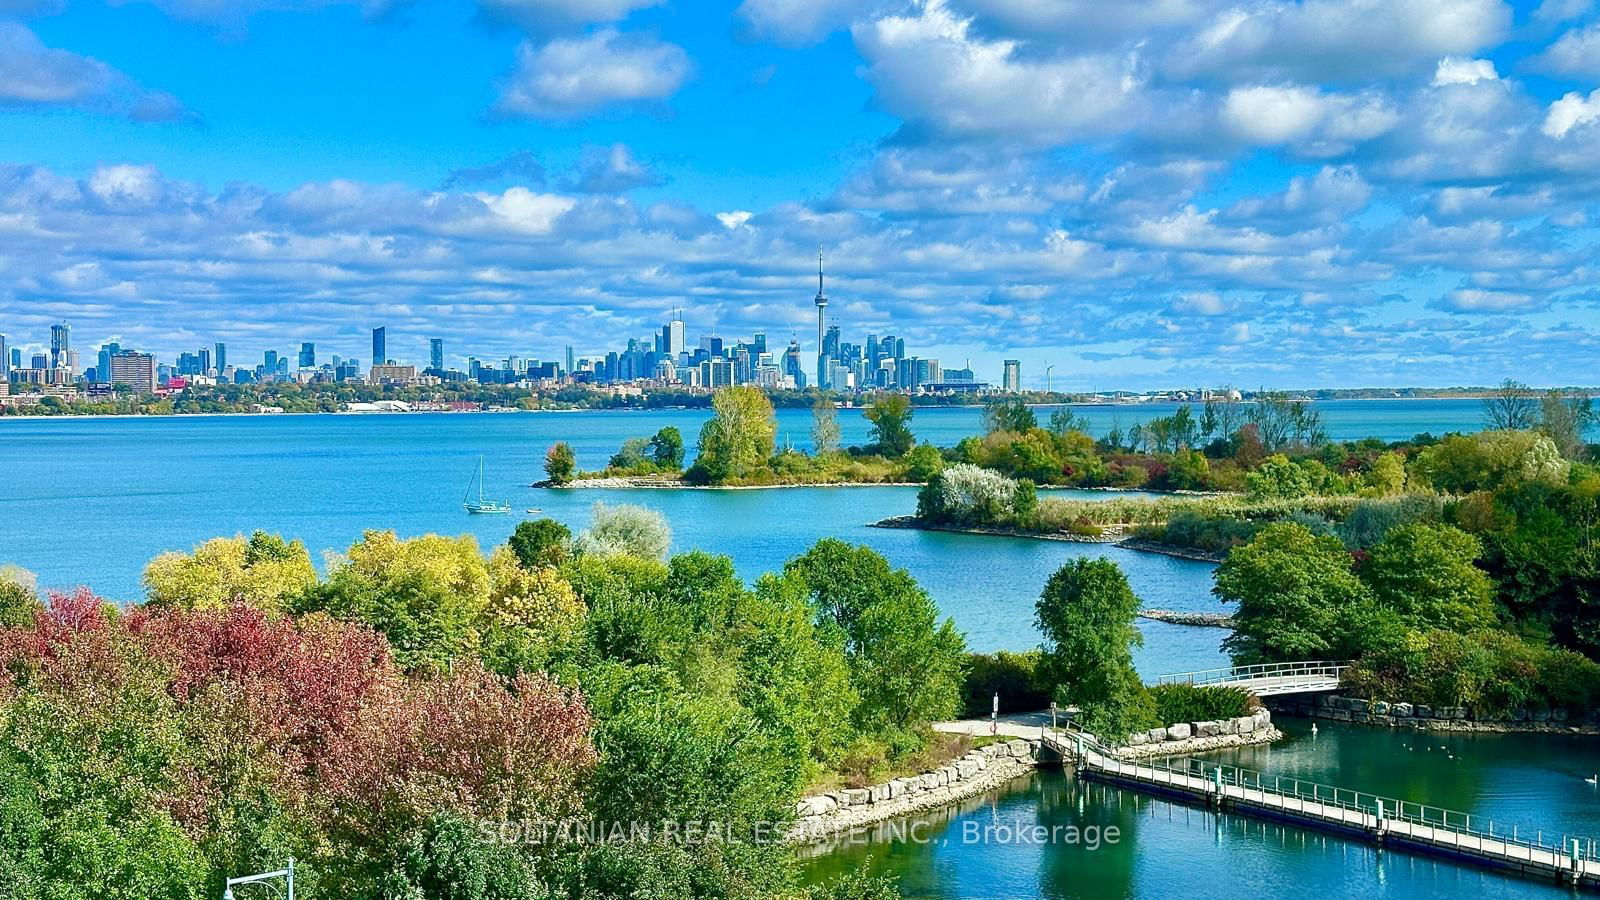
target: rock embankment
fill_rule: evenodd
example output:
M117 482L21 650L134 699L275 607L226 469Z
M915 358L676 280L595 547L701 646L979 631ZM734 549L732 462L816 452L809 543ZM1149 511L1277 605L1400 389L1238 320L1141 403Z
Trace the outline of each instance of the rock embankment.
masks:
M1313 718L1403 728L1449 731L1470 731L1504 733L1555 733L1600 735L1600 709L1575 715L1564 709L1537 708L1516 710L1506 717L1480 714L1469 707L1437 707L1406 702L1373 701L1324 693L1313 698L1295 697L1273 697L1265 701L1273 708L1285 713Z
M1189 612L1159 609L1144 609L1139 611L1138 617L1174 624L1207 627L1233 628L1235 623L1231 617L1222 613Z
M1131 735L1126 743L1112 752L1121 759L1128 759L1187 754L1271 742L1283 736L1272 723L1270 710L1259 708L1252 715L1188 723L1180 723Z
M804 798L797 803L797 818L788 836L792 842L816 842L879 822L944 806L991 790L1006 782L1029 772L1040 762L1056 759L1037 739L1017 739L981 747L935 770L899 778L866 788L840 789Z
M892 819L949 805L987 792L1042 765L1060 761L1038 738L1018 738L981 747L935 770L899 778L869 787L840 789L806 797L797 802L795 822L787 837L794 843L815 843ZM1124 745L1111 749L1112 754L1124 759L1180 755L1275 741L1283 735L1271 723L1271 713L1264 707L1247 716L1219 720L1177 724L1132 735Z

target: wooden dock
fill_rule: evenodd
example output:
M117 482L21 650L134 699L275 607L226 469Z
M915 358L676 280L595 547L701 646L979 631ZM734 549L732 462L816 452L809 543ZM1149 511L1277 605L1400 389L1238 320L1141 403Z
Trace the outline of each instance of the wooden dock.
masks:
M1311 827L1387 847L1445 857L1488 868L1553 880L1591 890L1600 890L1600 865L1592 839L1563 835L1494 832L1493 822L1475 829L1470 815L1442 808L1187 758L1171 758L1133 762L1119 760L1090 735L1077 731L1044 729L1044 743L1077 767L1078 775L1149 793Z

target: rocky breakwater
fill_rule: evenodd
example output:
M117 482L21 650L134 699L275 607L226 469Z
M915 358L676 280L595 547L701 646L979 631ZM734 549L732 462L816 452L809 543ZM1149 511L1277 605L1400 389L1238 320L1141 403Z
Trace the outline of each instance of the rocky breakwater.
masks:
M1129 759L1188 754L1220 749L1272 742L1283 736L1272 723L1270 710L1260 707L1250 715L1187 723L1179 723L1134 734L1112 752L1121 759Z
M796 806L796 820L788 836L794 842L816 842L884 821L940 807L986 792L1010 780L1028 773L1038 764L1057 759L1037 739L1016 739L983 746L936 769L861 788L844 788L803 798Z
M1480 713L1467 706L1433 706L1403 702L1391 702L1324 694L1314 697L1277 697L1266 700L1271 707L1283 713L1328 720L1386 726L1448 731L1469 731L1515 733L1558 733L1600 735L1600 709L1574 714L1565 709L1537 708L1516 710L1505 716Z

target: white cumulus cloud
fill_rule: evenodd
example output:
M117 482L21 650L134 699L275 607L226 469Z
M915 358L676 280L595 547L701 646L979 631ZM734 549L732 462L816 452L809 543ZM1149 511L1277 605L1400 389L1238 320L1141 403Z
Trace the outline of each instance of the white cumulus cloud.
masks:
M585 117L611 105L662 101L672 96L692 74L693 66L686 52L676 45L645 36L624 34L609 27L585 36L555 39L539 46L526 41L519 47L517 68L505 84L496 110L503 115L534 118L565 119Z
M1578 92L1570 92L1552 103L1549 108L1542 127L1543 134L1553 138L1563 138L1575 127L1593 122L1600 118L1600 88L1585 97Z

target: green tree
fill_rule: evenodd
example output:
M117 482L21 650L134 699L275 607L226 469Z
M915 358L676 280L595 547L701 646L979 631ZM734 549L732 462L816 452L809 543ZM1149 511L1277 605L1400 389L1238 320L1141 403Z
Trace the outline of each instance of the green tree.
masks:
M477 824L450 813L439 813L403 837L393 852L393 860L377 891L377 900L551 900L553 892L543 883L528 860L514 846L485 836Z
M576 457L571 445L563 441L553 445L547 452L544 466L549 482L555 485L565 485L572 481L576 473Z
M864 415L871 424L873 443L884 456L898 458L910 450L915 442L910 426L913 410L909 397L898 393L887 393L879 396L874 403L864 411Z
M1036 605L1035 622L1045 637L1041 673L1059 703L1078 705L1086 726L1108 737L1119 738L1137 729L1155 727L1153 703L1133 667L1132 648L1142 645L1142 637L1133 624L1140 605L1120 568L1109 559L1078 559L1066 564L1051 575Z
M22 626L32 623L36 614L42 607L37 591L37 580L33 573L14 565L0 565L0 628Z
M713 416L701 429L697 460L690 472L691 479L701 483L719 483L748 476L765 468L773 453L776 428L771 401L760 388L747 385L720 389L712 397Z
M1204 455L1198 450L1186 449L1175 452L1168 466L1167 478L1171 487L1180 490L1202 490L1207 486L1209 477L1209 463Z
M1003 432L1026 432L1038 427L1038 421L1034 412L1022 398L997 398L986 401L983 412L983 421L986 432L990 433Z
M277 536L258 531L250 537L216 538L197 546L191 554L172 552L161 554L147 565L143 578L150 604L188 609L214 609L230 603L243 603L274 613L285 611L290 602L315 586L318 576L305 546L299 541L288 542Z
M654 460L658 467L675 471L682 468L685 452L684 442L680 430L674 426L664 426L650 439L650 449Z
M550 567L525 568L510 547L497 547L488 562L489 597L478 629L481 635L481 654L490 668L507 675L543 670L550 659L573 644L581 629L586 610L573 589L557 569Z
M559 566L570 555L571 532L564 524L548 518L519 523L507 543L523 567L533 569L548 566Z
M948 717L959 711L964 660L964 640L949 619L940 624L935 603L904 570L894 569L872 549L826 538L784 565L784 575L800 579L811 598L811 605L819 626L837 628L843 639L853 687L862 699L853 716L859 728L869 733L889 729L905 730L917 724Z
M1370 591L1351 571L1350 556L1336 537L1316 535L1298 523L1274 523L1262 529L1250 543L1233 549L1216 571L1213 593L1224 602L1237 604L1234 633L1223 642L1239 664L1324 658L1347 650L1341 627L1344 617L1357 607L1372 604Z
M1404 492L1406 477L1404 464L1400 454L1392 452L1383 452L1373 461L1366 476L1367 483L1378 496L1391 496Z
M412 669L445 670L454 659L477 648L480 638L479 627L490 597L489 572L473 536L450 538L432 534L401 541L393 531L368 531L352 546L326 582L307 596L302 608L306 611L323 610L343 620L365 623L388 637L401 664Z
M1493 586L1489 576L1473 563L1483 553L1480 540L1450 525L1411 522L1390 529L1382 541L1372 548L1371 557L1361 569L1361 577L1373 590L1378 602L1395 611L1404 621L1416 628L1437 628L1466 632L1491 625L1494 621Z
M1244 477L1249 495L1256 499L1292 499L1307 496L1316 492L1318 488L1306 467L1290 460L1282 454L1276 454L1264 460L1258 468Z
M834 403L827 393L819 393L812 407L812 417L811 436L815 454L819 456L838 451L840 444L840 428Z
M911 449L903 458L905 469L905 481L926 483L939 474L944 469L944 459L938 448L928 443L922 443Z

